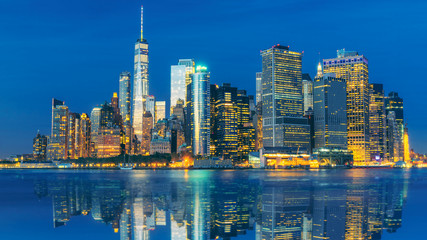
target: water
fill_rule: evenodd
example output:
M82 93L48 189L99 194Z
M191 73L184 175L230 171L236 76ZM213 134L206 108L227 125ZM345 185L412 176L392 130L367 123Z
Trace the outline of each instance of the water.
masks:
M189 171L167 170L154 171L150 170L116 171L36 170L0 170L0 239L80 239L151 239L315 239L425 239L427 187L427 170L421 169L404 170L400 169L354 169L350 170L322 170L318 171L298 170L280 171L247 170L227 171L195 170Z

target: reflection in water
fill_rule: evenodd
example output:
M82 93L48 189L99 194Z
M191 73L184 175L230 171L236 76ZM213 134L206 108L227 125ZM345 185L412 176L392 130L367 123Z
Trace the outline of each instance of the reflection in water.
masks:
M159 227L170 228L170 239L176 240L187 239L212 239L219 238L228 239L240 235L253 239L380 239L383 231L394 232L401 226L402 212L407 190L407 176L397 177L393 174L383 178L354 176L340 173L332 177L325 177L322 172L312 176L290 173L286 178L286 172L268 174L254 171L230 171L195 171L183 172L159 171L148 174L140 174L136 172L125 174L112 174L98 178L79 174L52 174L47 177L38 176L35 181L34 190L38 197L51 197L53 206L53 224L55 228L63 226L75 215L90 215L94 220L110 224L121 240L146 240Z

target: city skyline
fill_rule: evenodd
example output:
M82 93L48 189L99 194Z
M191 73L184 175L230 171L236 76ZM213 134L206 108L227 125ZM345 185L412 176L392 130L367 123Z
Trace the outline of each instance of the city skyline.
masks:
M27 83L23 89L21 98L26 99L27 103L31 103L32 107L24 106L21 99L15 101L14 96L6 91L5 97L13 104L6 106L0 103L0 109L8 115L5 119L1 120L7 128L1 127L0 132L5 134L0 143L0 158L7 157L11 154L27 153L31 152L31 140L36 134L39 128L42 135L50 135L49 117L51 117L49 103L53 97L63 100L68 107L76 112L85 112L89 114L92 108L102 103L111 97L111 93L119 90L117 79L122 71L132 72L132 46L138 35L137 28L131 29L138 21L137 5L141 1L137 1L131 6L122 6L133 13L130 18L119 22L126 30L126 44L119 47L127 53L131 57L119 57L119 62L124 62L123 66L114 66L114 61L107 63L98 56L98 61L113 65L114 67L106 65L100 69L112 68L100 74L92 75L99 67L93 66L93 56L100 53L82 52L77 51L80 55L80 59L71 59L75 65L70 76L62 76L66 72L64 67L70 63L64 62L52 71L65 79L60 85L55 81L40 76L40 85L51 84L40 92L38 88L33 89L38 93L35 99L27 99L32 86L28 79L23 77L31 71L36 71L35 75L43 75L44 71L52 68L48 65L35 70L31 66L26 73L17 73L9 78L14 81ZM160 11L151 1L143 1L146 10L146 20L145 35L150 41L150 81L152 92L156 99L163 100L169 103L170 75L170 66L177 63L178 59L187 58L195 58L196 62L206 64L212 74L212 83L218 83L231 82L234 86L248 90L252 96L255 92L255 73L261 70L261 59L257 50L243 54L233 49L230 55L237 54L235 59L230 58L224 61L214 52L222 46L234 45L236 40L242 39L230 37L229 44L225 41L213 50L208 50L201 44L196 47L182 47L182 52L176 51L168 56L168 60L159 59L162 54L161 50L163 41L159 41L160 34L154 29L155 23L161 25L166 23L159 22L159 17L155 15ZM385 87L385 94L391 91L397 91L404 100L405 114L405 121L409 122L409 134L411 145L417 152L425 152L427 147L422 147L423 134L427 131L422 125L422 118L414 115L420 113L414 108L417 106L422 107L416 94L424 83L419 81L416 89L410 88L411 92L403 86L395 84L402 81L407 82L407 75L420 78L421 68L417 71L417 63L404 66L397 70L390 64L387 69L397 75L386 79L381 79L381 76L387 76L388 72L381 72L381 64L378 69L378 64L382 61L389 64L394 63L384 57L384 51L390 50L385 45L379 49L370 49L362 46L370 42L361 44L348 39L338 43L319 44L312 39L311 43L321 49L320 57L312 45L299 41L300 37L296 35L289 35L285 38L278 36L270 36L266 34L259 43L254 44L251 49L263 50L276 43L291 45L293 50L304 53L302 73L309 72L313 78L319 58L323 59L334 58L337 49L344 48L361 52L370 60L369 78L371 83L383 83ZM115 4L111 3L100 13L115 19L114 15L107 14ZM16 87L15 82L5 83L6 89ZM79 50L83 51L84 47L80 49L78 44L70 41L70 45ZM187 39L190 45L198 42L197 38L192 35L195 39ZM246 11L254 10L255 2L245 8ZM84 77L70 81L73 74ZM99 49L107 52L111 47L104 46ZM246 56L250 58L243 61L237 56ZM222 69L230 64L234 64L232 68ZM50 47L46 45L41 48L49 51ZM229 10L224 12L230 17L232 12ZM78 87L67 87L71 82ZM15 61L11 61L6 67L11 66ZM85 72L83 66L90 69ZM213 34L206 31L202 34ZM217 24L224 27L223 22ZM11 122L9 118L18 120ZM194 8L201 8L199 4ZM197 14L196 17L205 18ZM310 51L303 51L309 47ZM6 56L9 56L10 52L6 52ZM400 57L398 52L395 57ZM226 3L218 3L223 6ZM247 28L245 32L251 32ZM77 58L79 55L71 55ZM94 80L91 76L97 76ZM398 72L402 70L405 74ZM6 79L7 75L1 77ZM11 32L6 30L6 34ZM98 88L93 87L98 84ZM87 44L90 45L90 39ZM20 109L25 111L16 111ZM311 35L307 32L307 36Z

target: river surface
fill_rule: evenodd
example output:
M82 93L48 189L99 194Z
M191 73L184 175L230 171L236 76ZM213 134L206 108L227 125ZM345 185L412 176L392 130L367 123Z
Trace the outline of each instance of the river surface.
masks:
M27 239L59 239L63 240L104 239L126 240L187 239L355 239L427 239L427 169L352 169L348 170L159 170L113 170L109 171L75 170L0 170L0 239L16 240Z

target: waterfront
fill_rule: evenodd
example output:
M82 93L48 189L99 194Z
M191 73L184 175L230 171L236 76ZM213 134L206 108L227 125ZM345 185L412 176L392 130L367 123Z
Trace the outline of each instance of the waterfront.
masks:
M301 239L423 239L426 209L423 205L427 195L427 169L337 169L333 170L165 170L135 170L129 171L107 170L0 170L0 239L102 239L214 239Z

